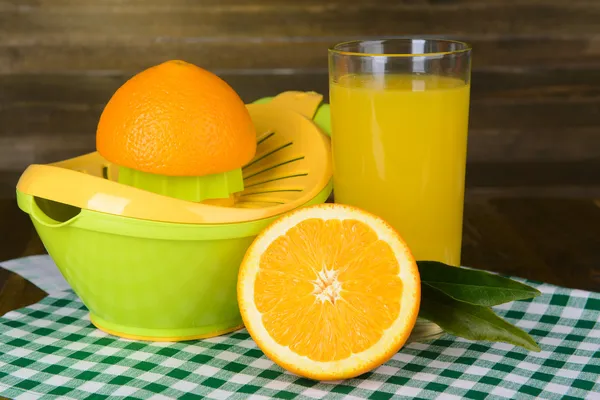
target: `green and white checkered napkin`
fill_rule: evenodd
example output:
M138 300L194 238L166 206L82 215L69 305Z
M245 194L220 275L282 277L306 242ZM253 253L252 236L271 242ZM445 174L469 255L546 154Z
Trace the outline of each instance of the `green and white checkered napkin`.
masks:
M262 354L245 330L212 339L181 343L145 343L114 338L96 329L90 324L85 307L69 289L65 290L64 282L48 257L38 257L11 261L1 266L22 272L52 294L35 305L8 313L0 321L0 396L17 399L50 398L72 399L133 398L143 399L246 398L260 399L279 398L329 398L493 399L497 398L518 399L533 398L556 399L600 399L600 294L529 282L544 294L531 301L519 301L496 308L500 315L529 332L542 347L542 352L535 353L504 344L466 341L448 335L431 343L407 345L386 364L356 379L341 382L323 383L300 378L281 369ZM44 276L43 280L35 278L35 273Z

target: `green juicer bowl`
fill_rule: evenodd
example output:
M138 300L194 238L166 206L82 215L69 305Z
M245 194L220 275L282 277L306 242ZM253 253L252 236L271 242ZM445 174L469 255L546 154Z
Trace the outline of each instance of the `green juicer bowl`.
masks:
M113 335L139 340L172 341L190 340L214 336L239 329L243 324L238 308L236 290L238 269L246 251L256 235L279 216L243 223L206 225L169 223L130 218L76 208L68 205L34 197L17 191L17 198L20 209L29 214L46 249L62 274L89 310L91 322L99 328ZM332 190L330 184L306 205L324 203Z

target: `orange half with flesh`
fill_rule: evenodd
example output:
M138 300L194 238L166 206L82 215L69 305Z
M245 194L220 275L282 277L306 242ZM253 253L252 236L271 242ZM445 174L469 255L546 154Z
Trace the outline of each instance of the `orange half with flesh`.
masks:
M282 367L301 376L318 380L331 380L351 378L371 370L387 361L404 345L416 322L420 303L420 279L416 263L407 246L398 233L380 218L359 209L339 204L323 204L297 210L279 219L258 236L248 251L240 269L238 281L238 300L245 325L253 339L268 357Z

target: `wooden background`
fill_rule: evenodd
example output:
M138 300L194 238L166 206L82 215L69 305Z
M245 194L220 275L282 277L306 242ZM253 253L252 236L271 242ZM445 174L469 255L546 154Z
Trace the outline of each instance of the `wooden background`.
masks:
M468 190L543 195L559 192L563 195L600 192L600 0L591 0L223 0L0 0L0 195L13 197L15 180L28 164L55 161L93 150L96 123L104 105L116 88L135 72L169 59L185 59L218 73L234 87L246 102L287 89L327 91L327 46L352 38L410 35L457 38L474 44L474 66L467 180Z

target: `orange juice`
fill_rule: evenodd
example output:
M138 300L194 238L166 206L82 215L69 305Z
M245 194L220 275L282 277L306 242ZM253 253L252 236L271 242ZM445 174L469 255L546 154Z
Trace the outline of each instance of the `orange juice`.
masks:
M359 207L378 215L387 220L407 242L417 260L432 260L454 265L460 264L469 101L470 86L460 79L431 75L346 75L331 83L330 90L335 201Z

